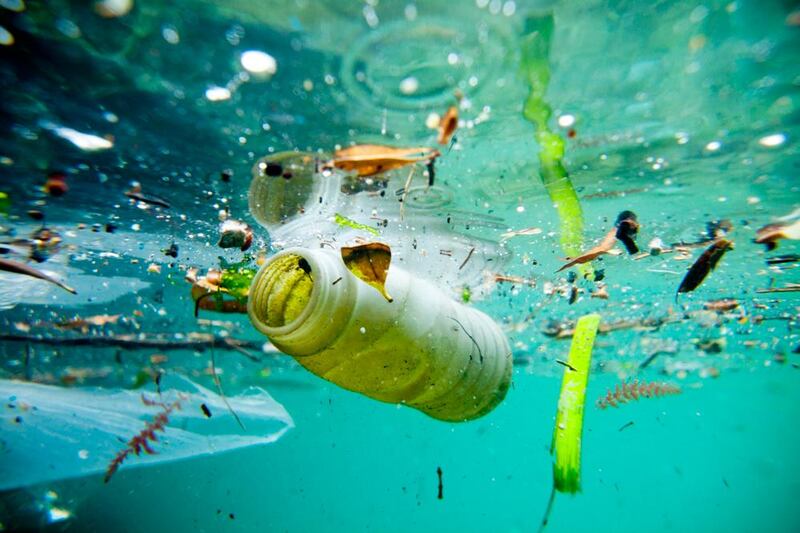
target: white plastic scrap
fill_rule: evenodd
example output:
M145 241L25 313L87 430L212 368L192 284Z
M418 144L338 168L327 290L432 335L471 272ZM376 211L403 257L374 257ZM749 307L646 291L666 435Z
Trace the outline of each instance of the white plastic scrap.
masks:
M0 491L63 479L103 473L115 455L161 411L161 407L144 405L142 391L94 388L65 388L20 381L0 380L0 398L2 402L2 413L0 439ZM259 388L253 388L241 395L228 397L229 404L242 421L246 430L242 430L228 410L220 396L182 377L165 376L162 380L162 397L151 391L143 392L148 399L169 403L182 395L182 409L171 412L165 432L157 432L158 440L151 444L157 454L130 455L120 469L191 458L274 442L294 425L289 413L265 391ZM203 403L213 416L207 417L201 407Z

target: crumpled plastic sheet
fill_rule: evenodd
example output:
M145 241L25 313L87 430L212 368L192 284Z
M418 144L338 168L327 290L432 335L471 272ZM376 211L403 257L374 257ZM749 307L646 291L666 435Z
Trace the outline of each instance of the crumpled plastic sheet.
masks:
M219 395L182 377L166 375L161 382L161 398L155 391L91 388L65 388L20 381L0 380L0 413L0 491L69 478L104 473L109 463L146 424L162 411L162 407L145 405L142 398L170 403L182 395L182 409L171 412L165 432L157 432L158 441L150 442L156 454L129 455L119 470L220 453L240 448L273 443L294 425L289 413L265 391L254 387L242 394L226 398L245 426L244 431L238 424ZM212 416L208 418L201 408L204 403Z

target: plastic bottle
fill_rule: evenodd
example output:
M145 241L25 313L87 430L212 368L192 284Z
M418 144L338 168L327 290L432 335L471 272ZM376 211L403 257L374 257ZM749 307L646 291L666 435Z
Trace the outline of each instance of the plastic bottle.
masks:
M251 285L248 307L251 322L282 351L292 356L303 366L315 374L342 387L381 401L404 404L444 421L464 421L479 417L489 412L503 400L511 380L512 356L508 342L497 324L485 314L454 301L433 284L414 277L395 264L389 268L386 287L394 302L388 302L372 287L357 278L347 268L337 250L290 248L273 256L256 275Z

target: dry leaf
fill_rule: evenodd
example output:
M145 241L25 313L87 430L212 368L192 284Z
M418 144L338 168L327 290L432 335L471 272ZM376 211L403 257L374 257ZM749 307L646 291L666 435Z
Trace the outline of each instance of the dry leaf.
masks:
M604 254L609 253L616 243L617 239L617 228L613 228L608 232L599 245L593 248L581 255L571 260L566 264L556 271L559 272L577 264L582 264L591 261Z
M382 243L375 242L353 247L341 247L342 258L346 266L355 276L376 289L387 301L392 302L392 298L386 291L385 286L387 273L391 262L391 250L389 246Z
M439 135L438 138L438 143L441 145L448 145L458 126L458 110L457 106L451 106L440 120L438 126Z
M800 240L800 219L790 224L781 223L768 225L761 228L757 231L755 242L766 246L768 251L777 248L777 241L781 239Z
M367 177L422 161L431 161L440 155L438 150L426 147L404 148L397 148L379 145L357 145L335 151L334 157L330 164L339 169L347 171L356 171L359 177Z
M680 293L690 292L697 288L711 271L715 268L724 253L733 248L733 243L725 238L718 239L707 249L703 253L691 267L685 276L680 285L677 292Z
M52 283L73 294L77 294L77 291L49 275L24 263L12 260L0 258L0 270L17 274L24 275Z
M519 236L525 236L536 235L541 234L543 230L540 228L533 227L520 230L512 230L505 233L501 234L501 240L507 240L514 237Z

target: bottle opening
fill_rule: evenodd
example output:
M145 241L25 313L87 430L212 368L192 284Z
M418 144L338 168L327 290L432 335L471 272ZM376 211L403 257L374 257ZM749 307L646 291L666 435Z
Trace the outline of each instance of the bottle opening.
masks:
M312 268L308 261L298 254L286 254L273 259L256 278L251 287L249 296L252 300L252 316L262 324L271 328L279 328L291 323L298 318L307 306L310 300L314 284Z

